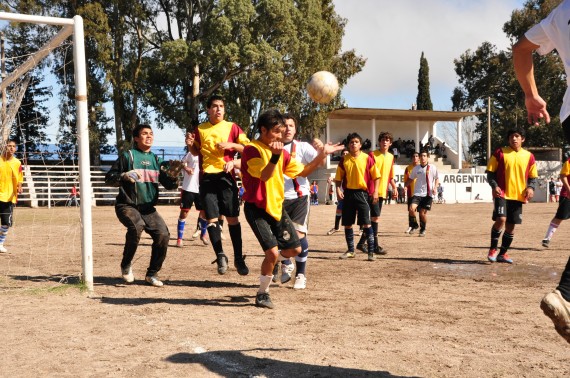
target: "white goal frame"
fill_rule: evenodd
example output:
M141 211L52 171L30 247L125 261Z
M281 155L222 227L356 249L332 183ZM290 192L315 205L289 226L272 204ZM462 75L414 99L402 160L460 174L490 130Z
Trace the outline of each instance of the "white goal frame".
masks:
M88 117L86 68L83 20L81 16L77 15L70 19L53 17L49 17L0 12L0 20L64 26L59 32L38 51L31 56L13 72L0 82L0 90L5 90L10 84L30 70L41 60L71 35L73 35L73 56L75 72L74 78L76 92L75 96L76 106L76 115L78 135L79 167L79 181L81 197L80 207L82 250L82 280L86 285L89 292L93 292L94 288L93 281L93 255L92 232L92 188L90 174Z

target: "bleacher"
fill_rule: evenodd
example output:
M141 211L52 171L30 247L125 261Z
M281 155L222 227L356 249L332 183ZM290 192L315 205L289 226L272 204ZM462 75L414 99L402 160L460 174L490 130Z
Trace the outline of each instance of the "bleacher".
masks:
M23 193L18 196L18 205L36 207L67 206L77 206L82 196L79 190L79 167L75 165L25 165L23 169L24 176ZM119 188L105 185L105 176L111 166L91 166L91 172L92 198L94 206L114 205ZM160 184L159 204L172 204L180 198L179 190L167 190Z

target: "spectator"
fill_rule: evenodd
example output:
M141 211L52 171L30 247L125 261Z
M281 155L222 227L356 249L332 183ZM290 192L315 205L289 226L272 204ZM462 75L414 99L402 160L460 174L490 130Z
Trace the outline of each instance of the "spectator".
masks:
M316 180L314 180L311 185L310 188L311 201L311 205L318 205L318 185Z
M406 192L404 187L403 187L401 183L399 183L397 188L398 194L397 203L404 203L405 201L406 196L405 193Z
M556 188L556 184L553 177L551 177L549 184L549 198L550 202L555 202Z

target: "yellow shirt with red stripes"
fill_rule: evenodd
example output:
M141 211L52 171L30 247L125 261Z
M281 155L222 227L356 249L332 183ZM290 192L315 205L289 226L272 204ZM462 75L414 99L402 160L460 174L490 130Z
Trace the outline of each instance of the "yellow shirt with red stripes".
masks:
M516 200L522 202L526 202L524 195L524 191L527 187L527 180L530 178L538 178L534 155L522 147L518 152L509 147L503 147L498 149L492 154L487 167L487 172L494 172L496 175L496 181L501 191L500 197L509 200ZM493 190L493 198L497 196Z
M374 159L371 155L361 152L358 156L354 157L349 154L345 155L338 164L335 177L335 181L341 181L343 189L362 190L367 191L369 195L373 195L374 189L374 181L378 178L380 178L380 173Z
M254 140L247 145L244 149L241 160L242 181L245 192L242 199L246 202L252 203L259 208L264 210L275 219L278 221L282 218L284 195L284 174L291 178L296 178L304 169L304 165L293 159L287 151L283 150L280 158L271 177L265 182L261 180L261 173L268 164L272 156L270 148L264 143L258 140Z
M233 159L235 154L235 150L224 150L218 149L217 144L223 142L237 143L244 145L250 142L242 129L236 124L225 120L213 125L209 121L199 125L195 133L195 141L194 143L199 150L199 154L200 170L205 173L219 173L223 171L225 163Z
M405 184L410 177L410 174L416 165L412 163L405 168L404 177L404 182ZM406 188L408 198L411 198L413 195L415 187L416 179L413 179L412 183Z
M380 180L378 194L380 198L387 198L388 186L394 175L393 171L394 159L394 155L389 152L383 153L379 150L375 150L369 154L374 158L376 166L377 166L380 174Z
M563 165L560 172L560 176L566 176L567 178L570 177L570 159L568 159ZM567 190L565 186L562 186L561 193L560 191L560 196L563 197L569 198L570 194Z

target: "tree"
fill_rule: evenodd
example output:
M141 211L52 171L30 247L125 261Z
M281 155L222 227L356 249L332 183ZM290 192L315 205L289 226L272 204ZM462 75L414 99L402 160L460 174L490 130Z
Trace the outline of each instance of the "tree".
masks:
M492 102L491 117L491 132L492 150L505 144L507 130L516 127L523 127L527 125L523 94L516 80L512 63L512 53L510 49L506 51L497 51L497 47L488 42L483 42L475 51L467 50L454 63L460 86L455 88L452 96L453 110L463 110L480 111L486 108L487 97L490 97ZM548 102L551 115L560 108L566 85L563 66L556 54L549 54L545 56L535 56L535 69L538 88L543 98ZM513 43L531 27L545 17L561 1L537 0L528 0L522 9L513 11L510 21L504 24L503 30ZM541 125L537 127L527 127L526 146L536 146L563 147L562 131L558 117L554 115L550 125ZM487 138L487 114L481 114L476 129L477 139L470 145L470 151L479 164L486 164Z
M433 110L433 105L431 99L430 92L429 69L428 61L424 56L424 52L422 52L420 60L420 66L418 74L418 92L416 102L417 106L417 110Z

